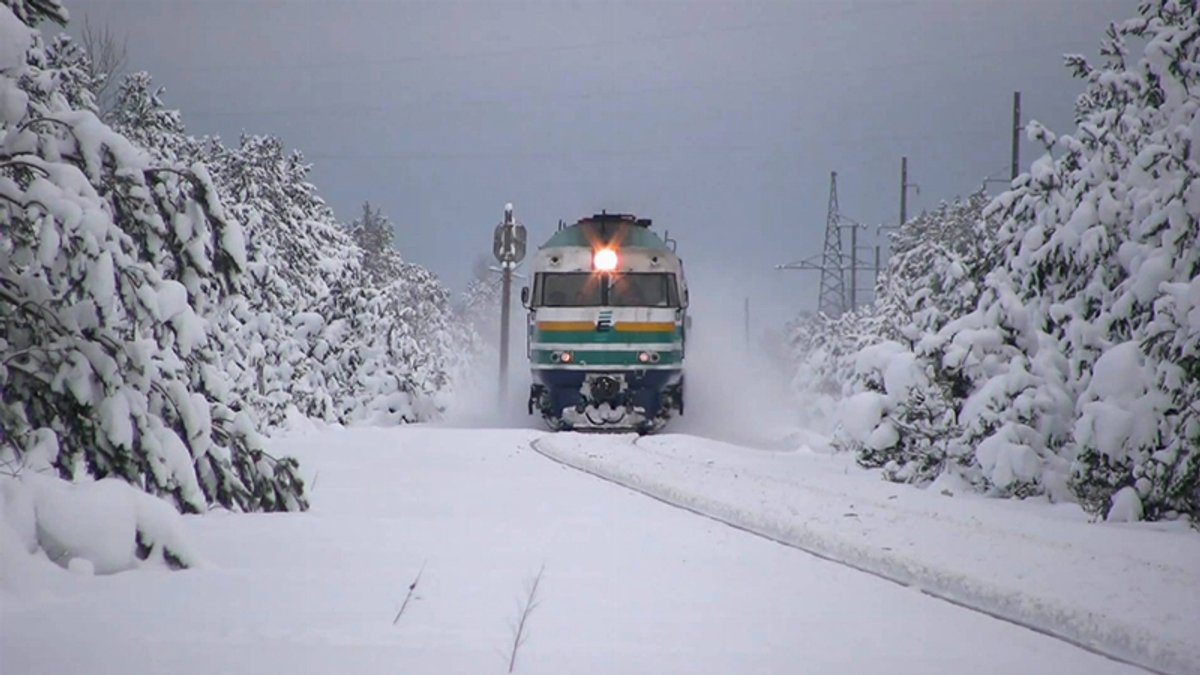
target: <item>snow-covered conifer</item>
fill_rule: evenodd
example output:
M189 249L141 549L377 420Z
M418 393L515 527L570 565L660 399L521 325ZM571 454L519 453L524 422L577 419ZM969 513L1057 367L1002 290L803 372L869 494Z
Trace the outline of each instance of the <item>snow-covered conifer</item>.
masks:
M1069 57L1069 66L1088 84L1077 105L1077 133L1053 143L1060 155L1043 180L1058 183L1034 208L1027 238L1017 251L1017 259L1028 264L1051 292L1043 303L1045 322L1070 358L1071 383L1077 398L1073 440L1078 448L1071 484L1084 504L1110 517L1156 519L1182 513L1200 520L1200 282L1200 167L1195 150L1200 139L1200 7L1185 0L1143 1L1138 17L1112 25L1103 42L1101 63L1094 67L1081 57ZM1133 512L1113 513L1114 496L1123 490ZM1131 58L1131 43L1141 49Z
M500 332L500 300L502 285L500 277L492 269L487 258L480 255L474 262L472 276L458 301L458 311L463 320L479 335L494 341Z
M247 239L247 267L253 280L244 293L244 305L232 311L241 321L241 335L231 336L227 367L232 370L237 390L270 425L282 422L291 407L308 416L342 423L365 419L395 423L426 420L437 414L464 345L463 329L449 310L446 290L435 277L419 266L403 263L390 241L391 226L381 214L368 206L359 224L349 229L380 248L371 256L343 229L307 178L309 168L298 153L285 153L281 141L270 136L244 136L236 149L210 140L203 149L221 193L233 202L230 211L245 227ZM364 268L365 260L378 261L375 277Z
M196 142L187 136L180 112L166 107L163 100L164 90L154 86L151 76L143 71L126 75L120 82L108 120L113 127L140 147L150 152L159 160L183 162L193 158L196 153Z
M1087 85L1077 102L1075 133L1059 136L1033 122L1028 134L1047 151L976 219L978 242L935 234L915 257L898 250L882 286L878 312L893 319L904 344L881 344L858 352L856 377L846 404L874 422L849 429L849 445L892 478L923 481L950 467L989 494L1073 496L1092 512L1112 518L1200 517L1200 292L1200 186L1195 150L1200 120L1200 19L1195 1L1144 0L1133 19L1113 24L1106 34L1097 67L1074 55L1067 63ZM922 425L915 437L940 440L906 448L904 419L915 411ZM912 230L906 225L896 239L903 243ZM956 251L954 239L969 246Z
M62 476L119 477L150 492L172 499L179 509L197 511L215 503L238 509L297 509L306 505L293 460L268 457L249 417L231 408L207 319L223 296L235 293L245 264L240 228L227 218L204 168L161 163L98 120L93 110L72 108L83 75L59 71L83 68L80 59L48 57L38 34L22 26L7 5L0 16L0 188L0 340L0 451L14 461L55 468ZM18 3L27 21L56 3Z
M373 284L382 287L400 277L403 262L399 252L393 243L394 229L392 224L380 209L371 207L370 202L364 202L362 214L348 226L348 230L353 240L363 251L362 266Z
M16 19L29 26L34 27L47 20L65 26L70 16L59 0L3 0L0 5L7 6Z

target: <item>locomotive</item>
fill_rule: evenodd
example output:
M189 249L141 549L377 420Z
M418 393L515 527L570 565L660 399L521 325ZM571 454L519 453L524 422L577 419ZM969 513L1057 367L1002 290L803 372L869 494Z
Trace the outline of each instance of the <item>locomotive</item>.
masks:
M528 406L529 414L540 413L550 429L653 432L662 428L672 416L684 413L684 361L687 330L688 289L675 241L651 231L651 221L633 215L600 213L560 228L537 251L532 264L532 286L521 289L522 304L527 309L527 350L532 378Z

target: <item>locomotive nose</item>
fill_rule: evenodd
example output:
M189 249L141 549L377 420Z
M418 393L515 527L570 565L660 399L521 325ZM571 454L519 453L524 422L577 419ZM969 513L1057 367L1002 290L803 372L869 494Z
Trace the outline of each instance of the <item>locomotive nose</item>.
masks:
M613 400L619 392L620 386L619 382L614 378L607 376L601 376L592 381L591 388L592 397L596 403L601 403Z

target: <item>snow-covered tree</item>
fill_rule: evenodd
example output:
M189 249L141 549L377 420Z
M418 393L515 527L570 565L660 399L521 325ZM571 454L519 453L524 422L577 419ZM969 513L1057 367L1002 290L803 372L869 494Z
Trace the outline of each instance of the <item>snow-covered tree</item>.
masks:
M905 254L901 244L884 280L878 309L903 339L857 351L855 377L841 414L848 442L868 464L883 465L889 478L924 482L949 469L991 494L1072 496L1093 512L1113 519L1200 517L1200 184L1195 150L1200 118L1200 21L1195 1L1145 0L1135 18L1112 25L1104 38L1099 66L1072 55L1067 64L1087 84L1077 103L1075 133L1059 137L1034 122L1028 133L1048 151L974 219L979 226L936 231ZM896 240L923 240L907 224Z
M826 432L834 430L829 426L839 401L846 396L852 395L857 387L871 387L867 382L857 380L855 373L855 356L859 350L883 341L889 332L885 318L869 306L862 306L833 318L819 313L805 316L790 323L787 330L789 336L786 346L795 365L792 380L793 389L800 401L804 423Z
M391 226L379 212L366 206L363 218L346 233L307 178L309 168L298 153L285 153L278 138L247 135L235 149L210 140L202 154L210 160L217 185L236 203L230 209L247 231L247 266L255 283L244 294L245 305L232 313L241 318L242 336L230 337L231 353L227 360L241 393L269 424L281 422L291 407L315 418L341 422L369 419L379 422L410 422L430 419L444 407L443 397L468 341L465 329L450 312L445 287L423 268L402 262L390 241ZM372 254L357 245L350 232L378 249ZM372 275L365 266L371 259L378 263Z
M82 59L69 58L61 40L49 55L39 34L18 20L65 17L51 1L0 5L0 184L0 387L0 450L6 461L22 466L51 467L64 477L117 477L173 501L183 511L199 511L214 503L237 509L300 509L306 504L294 461L267 456L250 414L238 410L230 397L208 321L224 298L241 292L246 262L241 228L228 218L204 167L161 162L97 119L92 109L79 109Z
M340 384L350 379L351 346L326 334L328 319L336 313L353 310L341 300L362 283L360 254L307 178L309 168L298 153L285 153L281 140L269 136L243 136L238 146L229 148L210 138L202 151L220 192L231 202L230 213L246 228L247 269L252 280L238 307L230 308L241 327L232 327L227 360L240 396L252 405L266 424L282 422L290 407L306 415L335 421Z
M891 256L876 285L876 303L833 320L810 321L807 329L795 333L794 344L800 357L797 381L822 381L824 390L846 397L846 403L835 408L834 446L855 452L861 465L883 468L889 479L923 483L933 479L949 465L964 462L956 417L968 390L961 369L946 366L941 359L944 346L927 338L972 309L980 296L982 279L994 263L995 236L990 225L981 217L986 200L978 194L940 206L905 223L891 236Z
M1034 193L1013 258L1046 288L1039 313L1069 358L1071 392L1077 394L1073 440L1078 448L1071 485L1086 506L1112 517L1157 519L1183 513L1200 520L1200 190L1200 165L1195 150L1200 137L1200 8L1186 0L1143 2L1136 18L1112 25L1103 42L1101 63L1094 67L1079 55L1067 59L1074 72L1088 84L1076 107L1077 133L1056 139L1043 129L1034 132L1061 156L1035 167L1029 190ZM1140 48L1138 57L1130 57L1130 43ZM1027 296L1034 285L1028 281L1020 287Z
M50 21L65 27L70 15L59 0L3 0L0 4L6 6L19 21L28 26L35 27L44 21ZM14 32L7 35L15 35Z
M364 202L362 214L348 226L348 230L353 240L363 251L362 265L373 284L382 287L400 277L403 262L399 252L394 244L394 227L380 209L371 207L370 202Z
M97 104L94 91L96 87L95 79L91 72L91 59L82 46L63 33L51 39L45 50L45 68L43 72L56 79L55 92L64 98L67 105L73 109L97 112Z
M117 87L112 108L109 112L107 121L117 130L137 145L153 154L157 158L164 161L187 161L196 159L197 142L187 135L180 112L166 107L163 100L164 88L155 88L151 76L144 72L135 72L123 78Z
M87 55L64 36L48 44L22 20L66 19L56 3L49 1L0 4L0 289L0 462L54 470L67 479L114 476L173 501L183 511L199 511L215 503L237 509L295 509L307 506L294 460L269 457L257 429L283 421L290 410L332 421L410 422L428 419L442 410L446 393L472 346L470 331L450 309L446 289L427 270L402 262L390 243L391 225L368 206L359 231L366 249L349 236L308 180L309 166L272 136L244 136L236 147L188 136L179 113L166 107L148 75L138 72L123 79L108 126L97 118Z
M926 212L904 224L892 234L888 263L876 286L877 312L888 317L889 322L908 342L915 342L921 335L938 330L947 322L973 309L980 295L982 278L995 264L997 241L992 227L985 223L982 215L988 200L984 193L975 193L967 198L940 204L935 210Z
M502 285L499 275L492 270L487 257L480 255L474 262L472 276L458 301L458 311L463 320L473 328L477 334L493 341L498 340L500 320L500 300Z
M358 385L348 399L352 407L343 413L350 419L368 419L377 423L415 422L432 418L445 409L453 382L461 376L473 352L473 332L452 312L447 289L427 270L411 263L401 263L397 278L375 294L371 293L367 308L357 316L367 318Z
M1000 236L1005 245L1004 264L988 280L989 289L971 320L973 331L999 331L1005 362L976 380L978 459L993 478L1013 474L1037 481L1069 472L1071 492L1091 511L1113 518L1154 518L1200 514L1198 471L1197 378L1192 363L1200 336L1200 323L1188 320L1200 265L1196 236L1200 197L1193 185L1198 170L1192 154L1200 105L1200 49L1196 3L1159 0L1141 3L1138 17L1109 27L1102 48L1103 63L1095 69L1079 56L1068 57L1068 64L1087 85L1076 106L1076 133L1059 137L1037 124L1030 125L1030 135L1048 150L990 209L1002 223ZM1141 45L1141 57L1130 63L1128 41ZM980 346L981 340L962 340L963 330L954 339Z

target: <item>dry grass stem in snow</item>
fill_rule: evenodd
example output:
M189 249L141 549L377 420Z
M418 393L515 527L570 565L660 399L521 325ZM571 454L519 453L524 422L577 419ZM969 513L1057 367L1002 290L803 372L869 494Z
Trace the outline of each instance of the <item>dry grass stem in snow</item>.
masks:
M540 603L537 596L538 590L545 566L544 562L536 576L528 586L527 594L522 606L519 619L515 627L510 657L508 672L513 672L518 651L520 647L524 643L528 636L526 629L527 620L534 610Z
M408 588L406 596L393 620L393 625L395 625L403 614L413 597L415 590L418 585L424 570L426 563L423 563L418 573Z

